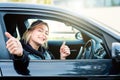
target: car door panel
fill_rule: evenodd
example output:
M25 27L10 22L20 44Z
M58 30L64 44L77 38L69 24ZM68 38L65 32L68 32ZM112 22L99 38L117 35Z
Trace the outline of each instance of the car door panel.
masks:
M74 61L73 60L63 61L57 60L53 62L54 61L42 61L36 62L38 61L34 62L36 61L31 62L29 66L30 72L31 75L36 76L59 76L72 75L76 76L85 75L101 75L105 74L103 75L108 75L111 67L111 60L91 60L87 59L89 60L80 60L76 61L78 60Z
M46 60L31 60L29 66L28 65L29 74L27 74L29 76L55 76L53 77L58 76L64 76L68 77L70 76L79 77L83 76L85 77L93 75L95 76L96 75L102 76L104 73L104 76L107 76L112 67L111 64L112 66L112 61L108 59L103 59L99 60L101 59L93 60L95 59L91 60L88 59L84 60L65 60L67 61L61 60L48 60L50 61ZM1 60L0 68L1 66L2 76L17 76L26 75L26 74L21 74L17 73L15 69L14 70L14 66L12 61L4 61L2 62Z

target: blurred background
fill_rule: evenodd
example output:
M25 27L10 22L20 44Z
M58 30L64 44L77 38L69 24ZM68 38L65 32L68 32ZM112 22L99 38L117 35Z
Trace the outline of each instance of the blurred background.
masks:
M40 4L49 5L56 6L62 8L67 9L71 11L73 11L80 14L84 14L85 15L93 18L105 24L106 24L111 27L115 29L120 32L120 21L119 23L120 19L120 0L0 0L0 2L18 2L22 3L35 4Z

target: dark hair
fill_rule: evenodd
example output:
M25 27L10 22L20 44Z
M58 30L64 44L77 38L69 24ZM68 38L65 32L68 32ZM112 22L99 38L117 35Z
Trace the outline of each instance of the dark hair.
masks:
M30 26L30 28L31 28L41 23L42 24L46 25L48 27L48 24L45 22L41 20L36 20L38 21L34 21ZM48 28L48 29L49 29L50 28Z
M40 20L36 20L38 21L34 21L31 25L30 27L36 26L37 25L42 22L44 21Z

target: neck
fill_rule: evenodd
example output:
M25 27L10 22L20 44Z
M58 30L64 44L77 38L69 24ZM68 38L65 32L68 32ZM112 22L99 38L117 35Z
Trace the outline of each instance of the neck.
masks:
M32 47L33 49L38 50L38 49L40 45L36 43L30 42L29 43Z

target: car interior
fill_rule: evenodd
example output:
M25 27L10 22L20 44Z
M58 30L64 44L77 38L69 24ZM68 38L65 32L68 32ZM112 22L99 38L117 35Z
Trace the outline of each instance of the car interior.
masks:
M53 36L55 36L55 33L57 37L56 38L52 38L48 40L48 50L52 52L55 57L55 59L60 59L60 54L59 50L61 45L62 45L63 41L66 41L66 45L68 45L70 49L71 53L70 56L67 57L68 61L70 59L106 59L110 58L110 55L108 54L102 39L101 39L98 37L80 28L80 26L77 26L68 22L60 21L56 19L46 19L40 16L30 15L10 14L6 14L4 17L5 24L6 28L6 32L7 30L11 35L20 40L22 36L25 31L29 26L32 23L28 20L35 20L39 19L47 21L59 22L63 24L68 28L70 29L68 30L67 28L66 30L62 29L62 26L64 25L59 25L59 26L57 25L59 28L59 29L54 27L57 27L56 26L56 25L52 28L49 29L53 29L55 28L57 30L57 31L53 31ZM61 35L66 35L66 36L62 36L60 40L58 37L61 33ZM63 32L61 31L62 32L57 32L58 30L64 30ZM68 34L72 34L72 37L71 35L69 36ZM50 33L52 33L51 31ZM49 26L49 23L48 24ZM67 37L67 40L66 38Z

